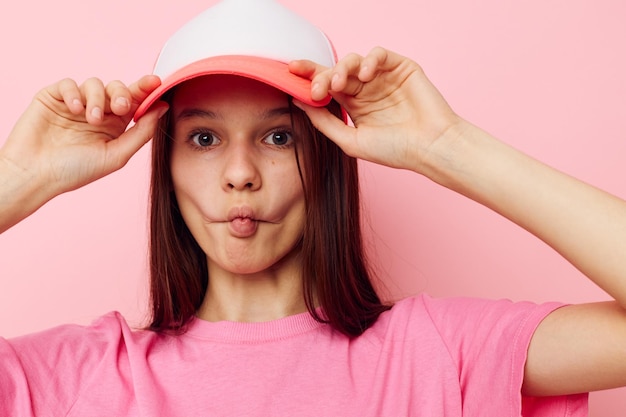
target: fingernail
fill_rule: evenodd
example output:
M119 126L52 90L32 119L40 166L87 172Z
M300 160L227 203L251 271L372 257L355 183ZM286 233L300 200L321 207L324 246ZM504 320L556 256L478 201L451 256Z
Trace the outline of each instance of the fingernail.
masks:
M331 85L334 85L339 79L339 74L334 74L331 80Z
M115 104L116 104L121 107L129 107L130 105L129 100L124 97L118 97L117 99L116 97Z
M99 120L102 119L102 110L98 107L94 107L91 111L91 116Z

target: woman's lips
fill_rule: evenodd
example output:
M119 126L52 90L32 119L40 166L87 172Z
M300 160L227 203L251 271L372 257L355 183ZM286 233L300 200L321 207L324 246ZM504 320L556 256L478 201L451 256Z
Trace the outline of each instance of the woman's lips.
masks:
M257 229L259 221L256 219L254 211L250 206L238 206L230 209L227 215L228 226L231 234L236 237L245 238L254 235Z
M251 236L255 234L258 225L258 221L248 217L236 217L229 221L229 230L233 236L241 238L246 238Z

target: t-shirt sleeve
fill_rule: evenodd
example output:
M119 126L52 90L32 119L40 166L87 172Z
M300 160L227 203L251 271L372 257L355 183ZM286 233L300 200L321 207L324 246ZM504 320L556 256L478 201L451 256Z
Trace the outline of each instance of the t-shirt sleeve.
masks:
M588 415L587 394L552 397L522 397L521 391L528 348L532 336L539 323L551 312L562 305L556 303L536 304L525 302L512 302L508 300L486 300L462 298L435 299L424 296L423 301L427 311L457 365L463 398L464 415L485 415L485 409L490 408L497 410L501 416L549 417L580 417Z
M49 415L65 415L79 396L82 389L87 389L98 384L94 379L99 373L98 367L119 363L120 345L122 338L122 329L125 323L117 314L112 313L99 319L90 326L64 325L49 330L7 340L0 338L0 416L21 416L25 417Z

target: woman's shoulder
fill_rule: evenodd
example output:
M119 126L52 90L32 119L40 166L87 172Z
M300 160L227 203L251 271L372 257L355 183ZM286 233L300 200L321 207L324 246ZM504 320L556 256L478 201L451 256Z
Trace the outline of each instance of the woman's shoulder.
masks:
M160 337L158 333L132 326L129 322L121 313L114 311L98 317L89 324L64 324L41 331L12 338L6 341L17 352L22 355L49 356L53 354L60 355L69 354L73 356L84 355L99 355L110 349L118 349L122 345L139 345L149 343Z
M557 302L537 303L529 301L513 301L509 299L493 299L473 297L436 297L423 293L418 295L404 298L394 303L393 308L388 311L389 316L411 318L416 315L425 315L431 320L439 320L443 318L454 319L454 318L479 315L522 315L535 313L540 315L545 314L563 305Z
M420 294L396 301L390 310L382 314L372 330L381 334L406 334L411 335L422 334L429 331L434 331L445 340L456 340L463 337L486 333L507 328L514 332L532 333L541 320L551 312L563 305L559 303L537 303L526 301L514 301L507 299L492 299L468 297L435 297L425 294Z
M46 330L9 339L0 339L0 390L5 389L15 394L11 403L5 406L30 406L30 404L44 404L47 411L58 412L59 415L64 414L84 392L96 391L102 386L106 386L112 397L121 398L129 393L123 390L131 384L135 365L145 363L149 352L154 350L155 344L165 339L161 334L147 330L133 329L120 313L112 312L98 318L88 325L66 324L54 327Z

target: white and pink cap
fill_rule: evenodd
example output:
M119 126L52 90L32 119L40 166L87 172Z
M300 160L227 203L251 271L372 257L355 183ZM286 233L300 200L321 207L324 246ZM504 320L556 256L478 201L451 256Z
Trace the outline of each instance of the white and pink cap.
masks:
M329 67L336 63L336 56L333 46L324 33L305 19L273 0L223 0L190 21L177 31L164 45L157 60L153 73L161 78L162 84L145 99L134 115L135 120L141 117L166 91L183 82L199 76L214 74L231 74L255 79L272 86L308 104L315 106L325 106L330 102L330 96L320 101L312 100L310 93L310 81L288 72L288 63L293 60L307 59Z

